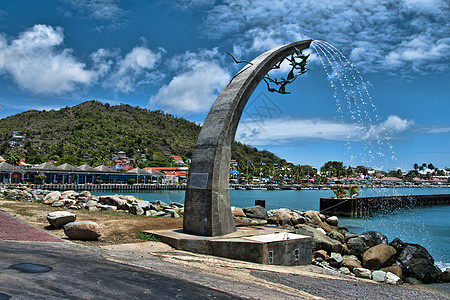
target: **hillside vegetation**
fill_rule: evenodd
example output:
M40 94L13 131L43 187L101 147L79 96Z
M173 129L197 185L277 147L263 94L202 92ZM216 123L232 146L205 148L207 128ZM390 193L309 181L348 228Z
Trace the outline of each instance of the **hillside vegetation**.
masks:
M146 154L149 160L146 165L165 165L169 163L166 156L170 154L178 155L184 158L191 158L201 127L193 122L167 114L161 111L152 111L124 104L113 106L96 101L88 101L73 107L66 107L59 110L42 111L32 110L8 117L0 120L0 155L12 154L25 158L30 163L38 163L50 160L70 162L86 162L92 165L106 164L110 161L113 154L119 151L125 151L128 157L135 158L135 163L139 163L138 154ZM284 162L280 158L267 151L259 151L255 148L244 145L236 142L233 147L233 159L244 162ZM11 147L8 142L11 138L11 131L22 131L26 138L22 146Z

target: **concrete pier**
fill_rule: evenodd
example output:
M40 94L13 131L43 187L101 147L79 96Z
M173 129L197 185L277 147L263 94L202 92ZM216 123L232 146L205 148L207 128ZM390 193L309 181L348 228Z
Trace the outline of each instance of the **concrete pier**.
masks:
M450 194L438 194L436 195L417 195L401 196L379 197L338 198L320 198L320 212L324 214L351 217L363 217L370 216L372 212L377 211L398 209L399 208L412 208L421 206L450 205Z

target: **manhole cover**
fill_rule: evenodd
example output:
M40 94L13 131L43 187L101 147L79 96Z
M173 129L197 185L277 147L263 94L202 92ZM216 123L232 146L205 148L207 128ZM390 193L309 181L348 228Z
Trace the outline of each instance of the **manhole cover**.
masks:
M11 298L11 296L3 293L0 293L0 300L7 300Z
M27 263L17 263L19 264L14 264L8 267L10 269L14 269L20 272L25 273L43 273L48 272L52 270L52 267L37 264Z

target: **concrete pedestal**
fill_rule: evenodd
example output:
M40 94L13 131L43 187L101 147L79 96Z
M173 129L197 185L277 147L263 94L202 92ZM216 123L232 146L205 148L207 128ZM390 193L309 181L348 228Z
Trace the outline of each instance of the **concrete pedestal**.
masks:
M164 242L179 250L184 250L196 253L224 257L239 260L263 264L268 264L289 266L298 265L307 265L311 263L312 251L312 237L300 235L286 232L277 228L263 227L254 227L250 228L239 228L236 232L218 237L211 237L188 234L180 230L162 231L145 231L154 235Z

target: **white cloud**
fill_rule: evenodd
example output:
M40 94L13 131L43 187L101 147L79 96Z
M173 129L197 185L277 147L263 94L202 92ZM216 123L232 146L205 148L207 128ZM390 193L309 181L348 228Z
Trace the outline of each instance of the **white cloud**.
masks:
M364 71L372 71L384 68L386 62L394 63L398 62L396 72L400 74L406 69L418 72L435 69L448 69L450 65L446 39L450 33L450 12L448 2L441 0L388 0L384 1L372 0L363 0L359 1L349 0L336 1L332 0L319 1L311 0L228 0L209 10L206 27L208 35L215 38L233 37L235 54L244 54L249 51L256 51L260 52L281 44L307 38L325 40L337 46L346 54L350 54L354 63ZM411 53L404 41L413 41L415 37L424 37L427 42L425 53L420 53L418 46L412 45ZM416 63L413 56L427 54L427 65Z
M237 130L236 139L244 143L255 145L273 145L294 143L292 141L305 139L314 140L341 141L376 141L386 139L406 130L413 124L414 121L404 120L397 116L389 116L386 121L379 125L369 124L343 123L335 120L313 119L298 119L280 118L265 120L263 124L259 121L249 120L242 120Z
M36 25L20 34L18 38L13 40L8 44L5 37L0 37L0 71L9 75L21 87L37 94L59 94L72 91L79 85L90 85L95 79L97 74L93 71L87 70L85 64L77 60L72 54L72 49L59 49L64 40L63 29L60 27L53 27L45 25Z
M155 68L160 62L165 50L161 48L153 51L144 46L136 46L122 58L119 49L108 49L100 48L89 56L92 62L92 69L88 69L85 63L78 60L73 54L73 50L61 48L64 40L63 30L60 26L55 28L47 25L37 25L24 32L8 44L6 36L0 34L0 74L9 75L19 86L36 94L60 94L75 91L80 85L87 86L99 83L104 87L112 89L119 92L126 93L132 92L138 86L163 76Z
M113 66L115 62L116 57L119 55L119 50L111 50L100 48L95 52L90 55L91 58L94 64L95 69L99 77L103 76L109 72Z
M197 53L187 52L183 55L176 57L171 60L171 68L184 72L174 77L169 84L163 86L155 96L151 97L149 105L157 105L169 111L179 113L199 113L208 110L211 105L220 92L229 81L231 76L223 69L222 69L214 58L217 51L213 50L201 50Z
M118 5L119 0L94 0L96 1L88 0L64 0L64 2L68 4L77 10L95 19L102 20L110 20L114 21L121 17L125 12Z
M435 126L429 127L424 127L418 130L420 131L420 132L428 134L441 134L450 133L450 126L446 125L437 126L439 125Z
M145 47L137 46L130 51L124 58L118 61L117 65L118 67L110 77L107 84L112 86L115 90L125 93L128 93L134 90L136 86L149 82L155 75L153 71L155 67L161 60L164 49L158 49L158 51L153 51ZM105 62L105 57L107 57L109 53L105 53L103 56L99 55L100 62L103 61L102 65L104 69L109 67L111 60Z
M413 69L436 68L441 68L441 64L434 64L429 67L429 63L434 61L438 62L441 58L445 58L449 56L448 54L450 50L450 38L444 38L439 40L435 40L425 35L418 35L407 41L403 42L395 49L387 55L385 61L388 67L395 68L401 67L406 64L411 65Z
M215 4L216 0L177 0L175 4L179 9L183 10L187 10L191 8L195 8L207 6L211 6Z
M415 123L411 120L406 120L394 115L390 115L385 122L379 125L374 125L370 126L365 134L364 133L363 139L368 140L379 140L393 135L396 133L402 132L406 130Z
M404 0L404 4L408 9L421 11L430 12L437 11L446 7L447 5L446 3L440 0Z

